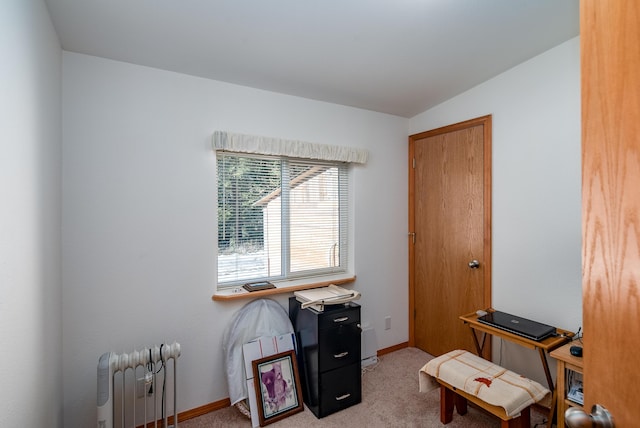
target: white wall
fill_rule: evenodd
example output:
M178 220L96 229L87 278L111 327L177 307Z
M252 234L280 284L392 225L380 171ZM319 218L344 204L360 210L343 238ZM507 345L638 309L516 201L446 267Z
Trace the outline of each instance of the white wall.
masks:
M493 176L492 237L493 241L492 300L495 308L545 322L574 332L582 325L581 262L581 162L580 139L580 77L579 38L574 38L410 120L410 135L487 114L493 114ZM537 353L504 343L502 363L523 374L544 381ZM500 356L498 344L494 344L495 360Z
M380 349L408 341L406 224L407 218L406 119L242 87L84 55L63 53L64 166L63 171L64 373L65 427L91 426L95 421L96 367L99 356L105 351L126 352L145 345L176 340L181 343L179 412L228 397L220 340L229 319L245 302L213 302L216 248L215 157L209 146L214 129L366 148L371 152L367 165L355 167L355 225L356 287L362 294L363 321L375 326ZM384 331L384 316L392 316L392 330ZM285 306L287 295L275 299Z
M215 170L209 139L214 129L369 148L371 161L355 170L355 220L356 288L362 292L363 322L375 326L379 349L407 341L407 135L487 114L493 115L493 306L573 330L581 324L579 46L576 38L410 120L77 54L63 53L64 166L63 171L63 296L65 426L90 426L95 420L95 371L98 357L105 351L127 352L144 345L175 340L182 344L179 411L190 409L228 397L220 340L230 317L246 302L211 302L215 279ZM537 356L505 343L502 363L543 382ZM384 316L392 316L392 330L384 331ZM275 299L285 306L286 295Z
M61 154L61 49L43 0L4 0L0 4L0 178L0 346L2 354L0 368L0 426L9 428L26 427L62 427L62 378L61 281L61 185L60 176Z

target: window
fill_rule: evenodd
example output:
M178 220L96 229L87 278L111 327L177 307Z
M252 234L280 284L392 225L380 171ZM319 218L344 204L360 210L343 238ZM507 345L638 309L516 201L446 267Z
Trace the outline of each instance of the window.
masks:
M233 286L255 280L271 280L290 279L347 272L349 223L348 206L348 163L337 161L324 161L292 158L285 156L267 156L219 151L217 155L218 189L218 287Z

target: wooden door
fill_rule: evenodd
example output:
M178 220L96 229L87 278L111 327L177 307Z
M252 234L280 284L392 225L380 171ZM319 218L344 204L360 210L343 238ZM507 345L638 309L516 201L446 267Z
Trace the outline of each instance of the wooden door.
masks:
M640 407L638 403L640 332L640 2L633 0L604 1L598 0L581 0L582 165L582 184L584 366L585 409L590 410L593 404L601 404L612 413L616 427L640 427Z
M409 137L410 167L409 183L410 191L409 221L410 239L409 247L410 261L410 344L434 355L440 355L454 349L465 349L476 352L469 328L458 319L460 315L490 307L490 191L491 117L487 116L415 135ZM475 259L479 267L469 267Z

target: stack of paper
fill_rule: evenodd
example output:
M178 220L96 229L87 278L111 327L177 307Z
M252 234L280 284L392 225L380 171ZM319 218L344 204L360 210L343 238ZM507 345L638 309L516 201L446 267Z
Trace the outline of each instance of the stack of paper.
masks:
M304 309L310 307L321 312L324 310L324 305L340 304L359 299L360 297L360 293L354 290L348 290L332 284L327 287L313 289L293 292L297 301L301 302L301 308Z

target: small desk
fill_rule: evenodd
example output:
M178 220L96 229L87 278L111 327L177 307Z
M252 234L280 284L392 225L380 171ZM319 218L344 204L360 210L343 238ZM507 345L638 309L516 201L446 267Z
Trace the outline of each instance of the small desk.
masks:
M488 335L499 337L529 349L538 350L550 391L554 391L554 384L550 372L546 356L546 353L566 343L574 336L573 332L560 329L556 329L558 335L549 337L541 341L535 341L479 322L477 313L475 312L458 317L470 327L476 349L479 356L481 356L485 345L485 340ZM481 340L479 340L476 331L482 333ZM487 309L487 312L494 312L494 309Z
M570 342L554 350L550 354L551 357L557 360L557 388L554 392L554 396L557 403L557 428L565 428L564 416L565 410L569 407L574 407L583 408L579 404L571 401L567 398L566 370L570 370L579 373L583 373L583 358L571 355L570 348L576 342Z

